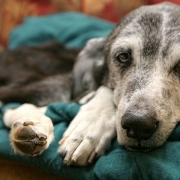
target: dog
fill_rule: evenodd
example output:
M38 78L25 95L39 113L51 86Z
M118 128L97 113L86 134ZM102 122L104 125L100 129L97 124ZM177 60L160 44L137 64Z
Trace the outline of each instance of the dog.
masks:
M162 146L179 121L180 117L180 64L179 57L180 17L180 6L168 2L150 6L143 6L127 15L103 41L94 40L94 44L99 44L99 46L104 46L102 53L104 56L104 61L102 85L97 91L93 99L83 106L78 114L72 122L65 133L63 138L60 142L59 152L64 159L64 162L69 165L78 165L82 166L92 162L96 158L104 154L105 150L109 147L112 139L117 135L118 143L126 149L132 151L147 152ZM93 44L88 46L94 49ZM87 53L91 52L83 50Z
M84 49L80 53L78 58L83 59L85 57L84 61L92 62L96 62L99 76L98 83L94 83L93 77L91 77L93 82L89 87L97 90L95 94L86 104L82 106L78 114L71 123L60 141L60 146L58 150L67 165L76 165L83 166L93 162L94 159L104 154L106 149L110 146L112 139L117 136L118 143L128 150L133 151L147 152L156 148L162 146L179 121L180 117L179 106L180 108L180 74L179 55L178 51L179 47L180 13L180 6L170 3L162 3L156 5L148 6L144 6L128 14L115 28L108 37L97 38L89 41ZM16 136L17 132L25 127L32 128L37 128L32 117L28 123L27 115L23 115L21 108L29 109L31 105L26 104L15 110L7 110L4 117L5 124L12 127L12 132L11 140ZM51 133L53 129L41 123L40 134L35 133L36 138L39 137L39 144L43 144L44 139L49 142L52 140ZM44 117L45 108L41 109L33 106L30 112L39 111L40 117ZM48 147L49 143L46 143L46 147L39 149L35 153L35 155L42 153ZM15 118L15 114L18 110L20 115L25 118ZM86 74L87 70L83 68L81 74ZM74 85L75 94L80 92ZM48 132L42 131L45 126ZM18 152L20 148L15 147ZM45 138L41 137L43 134Z

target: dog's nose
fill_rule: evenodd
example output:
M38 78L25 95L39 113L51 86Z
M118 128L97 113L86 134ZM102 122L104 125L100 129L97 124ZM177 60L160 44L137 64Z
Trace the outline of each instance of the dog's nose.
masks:
M126 133L128 137L133 138L134 138L140 141L141 140L148 140L154 133L157 130L159 122L156 119L149 115L139 115L125 114L122 118L121 125L123 129L126 129Z

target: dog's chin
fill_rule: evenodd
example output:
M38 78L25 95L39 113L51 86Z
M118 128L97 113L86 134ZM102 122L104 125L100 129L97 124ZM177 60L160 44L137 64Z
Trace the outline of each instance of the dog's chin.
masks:
M141 152L149 152L153 150L153 148L146 147L138 146L125 146L125 147L128 151Z

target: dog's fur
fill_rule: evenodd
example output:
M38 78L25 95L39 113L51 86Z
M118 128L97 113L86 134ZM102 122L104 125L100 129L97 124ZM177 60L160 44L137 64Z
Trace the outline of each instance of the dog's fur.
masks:
M43 106L54 101L58 101L69 102L71 99L71 92L73 80L72 79L72 71L75 60L80 50L76 49L69 49L57 42L48 42L36 47L21 47L14 50L6 50L0 54L0 100L6 103L9 102L31 103L39 106Z
M113 97L116 108L116 114L112 103L107 99L109 103L101 103L101 98L102 94L97 92L96 99L98 103L91 104L92 102L87 103L81 110L64 135L64 137L61 141L60 152L67 164L71 164L84 165L92 161L93 157L101 155L114 136L115 126L116 126L117 137L119 144L130 150L141 151L149 151L162 145L173 130L180 118L180 74L179 61L180 57L179 53L180 21L180 7L170 3L164 3L156 5L142 7L127 15L116 27L111 33L104 44L104 57L105 59L103 84L113 90ZM106 96L103 96L103 102L105 101ZM116 121L112 120L116 115ZM144 133L142 138L140 132ZM102 90L108 94L107 90Z
M92 85L93 88L102 85L98 90L94 98L81 108L79 113L72 122L60 142L59 152L67 164L84 165L93 161L94 158L102 155L109 145L113 137L117 134L118 143L130 150L149 151L162 145L173 130L180 118L180 78L179 58L180 16L180 7L170 3L163 3L158 5L141 7L127 15L116 27L107 38L104 38L91 40L80 54L82 59L84 55L90 59L100 59L99 81L100 83ZM97 46L102 47L98 49L98 57L96 53ZM80 91L74 86L77 92L81 92ZM83 74L87 72L85 68Z

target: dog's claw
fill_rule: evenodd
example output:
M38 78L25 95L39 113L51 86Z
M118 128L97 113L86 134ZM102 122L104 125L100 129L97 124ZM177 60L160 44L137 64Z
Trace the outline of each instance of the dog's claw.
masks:
M90 156L88 160L88 163L92 163L95 158L96 158L97 154L95 151L93 151Z
M64 159L66 155L66 151L61 151L60 154L60 156Z
M23 124L25 126L32 125L35 124L31 121L25 121Z
M23 124L20 122L15 122L13 125L14 129L15 128L19 126Z
M64 159L64 160L68 165L69 160L70 161L72 154L73 153L66 153L66 155Z
M47 138L47 136L41 133L42 134L38 134L39 140L41 141L45 141Z
M74 159L71 160L73 165L74 164L76 163L76 160Z
M63 138L59 141L59 145L61 145L65 142L66 138L65 136L64 138Z

